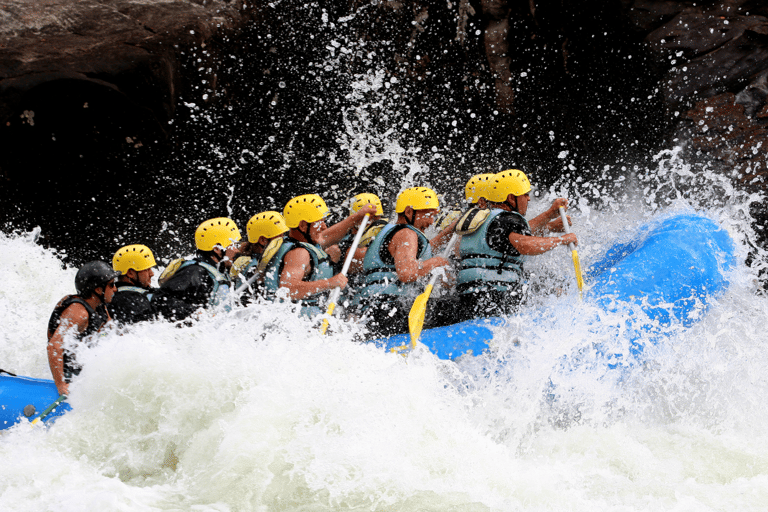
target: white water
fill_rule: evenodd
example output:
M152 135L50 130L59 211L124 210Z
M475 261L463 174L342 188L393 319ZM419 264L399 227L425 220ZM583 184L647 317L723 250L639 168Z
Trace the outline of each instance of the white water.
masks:
M674 184L686 179L688 168L671 153L659 158L659 167L623 190L634 202L613 191L598 209L576 190L552 190L531 206L535 215L556 195L569 194L579 206L573 213L585 268L607 244L656 214L696 208L718 221L735 238L739 262L728 290L693 328L674 335L652 352L648 364L619 383L599 371L557 374L558 360L575 349L588 349L604 332L584 320L596 311L577 299L569 255L562 249L530 263L545 290L566 287L564 298L543 291L534 306L548 312L541 318L528 309L497 334L494 355L448 363L419 350L407 359L352 341L355 325L336 324L337 334L324 337L285 306L260 305L204 318L189 328L157 322L106 335L85 357L86 368L71 389L72 410L47 430L18 425L0 437L0 510L37 511L129 510L302 511L318 510L482 511L699 511L766 510L768 500L768 300L756 292L755 271L743 265L750 231L746 206L750 198L730 189L714 173L704 176L711 194L677 192ZM49 312L60 297L72 291L74 269L64 269L56 255L37 246L32 234L0 235L0 315L3 321L0 368L26 375L49 378L44 335ZM570 385L554 405L545 400L550 379ZM604 315L605 334L623 318Z

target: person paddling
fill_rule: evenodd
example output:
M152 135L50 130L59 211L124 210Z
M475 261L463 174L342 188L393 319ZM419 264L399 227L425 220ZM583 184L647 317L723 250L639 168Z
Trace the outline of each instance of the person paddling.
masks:
M329 212L326 202L317 194L306 194L292 198L284 208L283 216L289 229L287 237L276 254L267 266L264 283L268 298L277 298L280 289L286 290L289 299L302 304L301 315L311 317L324 312L320 307L327 292L337 287L344 289L347 284L347 277L342 274L334 274L332 262L324 248L337 244L364 216L375 213L375 207L369 204L340 222L330 227L326 225L325 219Z
M521 170L511 169L497 174L489 184L487 192L489 213L481 218L461 218L455 229L461 236L459 248L461 262L457 277L457 288L461 301L462 320L488 316L500 316L512 314L523 300L524 284L524 262L526 257L545 253L559 246L578 243L576 236L572 234L556 237L543 237L548 231L563 232L563 226L559 211L560 207L567 207L568 201L564 198L555 199L550 208L529 222L525 218L529 204L531 185L526 175Z
M432 244L422 231L433 224L439 208L439 201L436 193L431 189L424 187L411 187L399 194L396 204L397 221L386 225L369 245L363 261L364 285L355 296L354 302L357 313L362 315L370 331L375 335L386 336L408 332L408 312L414 299L423 290L422 278L429 276L434 269L442 267L448 268L450 264L446 258L432 256Z
M117 282L117 290L108 308L111 316L118 323L127 324L152 320L156 315L151 299L156 290L152 288L151 284L156 264L152 251L145 245L138 244L122 247L114 254L112 263L113 269L121 274Z
M83 344L91 347L94 335L100 331L111 318L106 306L111 302L116 289L115 279L121 274L102 261L92 261L82 266L78 271L75 278L76 294L67 296L59 301L49 319L47 335L48 340L47 351L49 363L53 379L58 391L62 395L68 395L71 379L80 373L82 367L77 360L77 348ZM73 348L67 342L68 335L73 336L75 341Z

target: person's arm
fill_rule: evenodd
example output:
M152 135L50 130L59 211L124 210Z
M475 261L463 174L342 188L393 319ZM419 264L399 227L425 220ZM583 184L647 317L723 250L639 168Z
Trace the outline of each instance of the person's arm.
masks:
M389 250L395 261L395 267L399 280L404 283L411 283L422 277L430 274L433 269L444 266L449 266L450 264L448 260L442 257L435 257L422 261L418 259L418 237L416 233L410 229L401 229L393 236L389 246Z
M538 255L543 254L561 245L567 245L570 243L579 244L576 235L572 233L559 237L544 237L528 236L512 232L509 235L509 241L521 255Z
M430 244L432 248L433 252L437 252L441 248L447 244L454 232L456 226L460 218L458 218L442 230L434 237L430 240Z
M353 227L360 222L366 214L373 215L376 211L376 206L371 204L367 204L357 212L349 216L343 220L329 227L320 234L317 241L320 246L324 248L331 246L340 242Z
M561 206L567 208L568 202L566 198L556 198L553 202L549 209L539 215L530 221L529 220L529 225L533 234L536 235L541 235L548 231L563 231L562 226L562 221L560 217L559 209ZM558 223L559 221L559 229L557 229ZM551 224L550 221L556 221Z
M311 268L311 258L307 249L299 247L289 251L285 256L283 269L280 275L280 288L288 288L291 299L300 300L320 292L332 289L338 287L343 289L347 283L347 278L342 274L338 274L328 279L313 281L304 281Z
M47 351L49 363L53 379L59 393L60 394L68 395L68 383L65 382L63 357L64 351L64 336L69 330L74 329L79 333L84 331L87 327L89 318L87 310L81 304L73 303L62 312L61 318L58 326L49 340L47 347Z
M365 255L367 251L367 247L357 247L355 251L354 255L351 261L348 271L349 274L355 274L363 270L363 262ZM347 250L347 257L349 253Z

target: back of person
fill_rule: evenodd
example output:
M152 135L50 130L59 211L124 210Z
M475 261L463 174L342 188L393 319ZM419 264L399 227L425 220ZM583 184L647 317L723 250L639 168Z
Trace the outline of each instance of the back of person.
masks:
M524 278L523 269L524 257L508 242L509 233L518 233L530 236L530 229L526 220L516 212L509 212L499 209L493 209L480 225L474 227L471 233L462 233L459 251L461 262L457 277L456 289L463 302L462 311L466 319L488 316L498 316L512 313L522 300Z
M157 317L151 302L153 295L152 291L125 283L118 282L116 293L108 307L111 316L119 323L127 324L153 320Z
M196 259L183 261L179 266L170 276L166 275L157 292L152 295L151 303L159 314L168 319L175 320L181 320L187 318L201 308L207 308L219 303L223 294L218 293L222 286L228 287L230 283L229 277L225 273L218 271L212 264Z
M122 324L128 324L156 319L156 313L150 301L155 291L151 287L152 280L156 263L153 253L147 246L140 244L134 244L122 247L114 254L112 264L113 269L120 273L117 283L117 289L108 307L110 314L115 321Z
M180 259L173 261L160 277L160 289L152 296L152 304L160 315L172 320L181 320L189 317L197 310L221 305L225 307L229 306L229 293L231 289L231 281L229 271L232 265L232 259L228 255L229 250L235 247L242 237L233 220L223 217L206 220L199 225L195 233L195 242L198 252L196 258L188 260Z

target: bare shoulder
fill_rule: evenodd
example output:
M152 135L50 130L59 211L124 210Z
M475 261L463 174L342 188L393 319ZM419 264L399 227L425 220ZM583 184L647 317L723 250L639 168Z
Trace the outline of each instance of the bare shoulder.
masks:
M65 320L72 324L77 325L80 329L78 330L82 330L87 326L89 319L89 315L85 306L79 303L73 303L64 310L61 315L61 320L63 324Z

